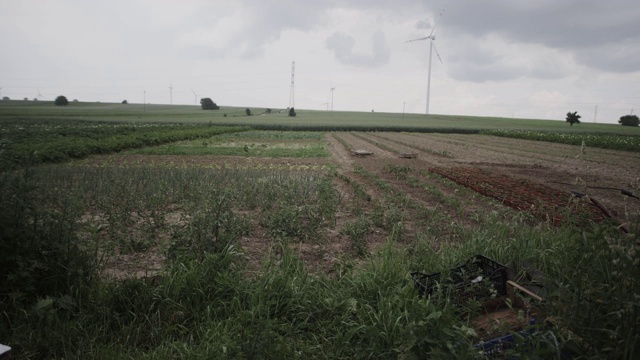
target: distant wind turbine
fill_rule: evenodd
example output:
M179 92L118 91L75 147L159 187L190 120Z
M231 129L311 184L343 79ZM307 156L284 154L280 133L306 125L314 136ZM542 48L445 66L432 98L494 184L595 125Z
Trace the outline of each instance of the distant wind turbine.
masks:
M171 82L169 87L170 93L170 104L172 104L172 95L173 87Z
M436 28L437 24L435 24L429 36L410 40L405 43L418 41L429 40L430 46L429 56L428 75L428 79L426 101L426 114L427 116L429 113L430 87L431 83L431 76L432 54L434 49L437 56L441 63L443 63L441 58L434 44L435 38L434 32ZM443 9L440 14L439 17L443 14L445 9Z
M194 99L194 104L197 105L197 100L198 96L194 90L192 88L191 90L193 93L195 98Z
M331 110L332 112L334 110L333 106L334 102L333 103L334 97L334 92L335 88L331 83L330 85L330 98Z

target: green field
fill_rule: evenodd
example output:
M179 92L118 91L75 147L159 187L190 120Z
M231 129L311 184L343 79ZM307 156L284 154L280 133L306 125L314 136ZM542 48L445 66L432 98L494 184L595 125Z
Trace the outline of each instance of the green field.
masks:
M566 122L561 121L442 115L431 115L387 113L380 113L296 110L298 115L294 118L288 117L286 111L273 110L271 114L265 114L265 108L251 108L253 116L246 116L244 108L222 107L218 110L206 111L195 105L156 105L97 103L72 103L64 107L53 106L53 102L12 101L0 101L0 120L11 119L52 119L136 122L195 123L203 124L246 125L263 129L285 129L299 130L306 129L327 130L346 129L371 130L444 131L448 130L469 131L491 130L496 129L525 130L576 133L602 133L640 136L640 127L623 127L619 125L584 123L570 127ZM563 114L558 115L562 119Z

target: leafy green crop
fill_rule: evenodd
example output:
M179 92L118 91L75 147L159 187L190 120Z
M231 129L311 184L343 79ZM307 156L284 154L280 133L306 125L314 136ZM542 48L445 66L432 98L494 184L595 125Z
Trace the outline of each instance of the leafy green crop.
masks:
M97 154L122 151L126 149L157 145L180 140L201 138L230 132L247 131L247 127L228 127L181 124L129 124L109 122L50 120L3 120L0 124L0 128L2 135L0 139L0 170L15 168L28 164L35 164L49 162L59 162L74 158L81 158L91 154Z
M553 133L537 131L505 130L485 130L480 133L482 134L513 138L541 141L555 142L560 143L580 146L584 142L587 147L594 147L608 149L629 151L640 152L640 136L630 136L607 134L590 134L580 133L576 134L570 133Z

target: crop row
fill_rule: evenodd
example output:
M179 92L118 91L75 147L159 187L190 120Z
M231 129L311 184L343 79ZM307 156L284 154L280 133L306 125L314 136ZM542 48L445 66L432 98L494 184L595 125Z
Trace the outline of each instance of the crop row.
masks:
M155 147L150 147L134 150L136 154L153 155L213 155L253 157L296 157L300 158L317 157L325 157L329 155L325 148L325 144L318 140L313 140L309 137L320 138L322 133L301 133L297 139L295 135L286 137L280 136L279 132L262 132L251 131L247 132L238 132L202 139L182 141Z
M608 149L629 151L640 152L640 136L629 136L606 134L581 134L555 133L536 131L508 130L486 130L481 132L481 134L538 141L543 141L560 143L580 146L584 144L588 147L594 147Z
M3 122L3 134L0 140L0 170L4 170L18 167L28 164L34 164L48 162L59 162L74 158L79 158L92 154L99 154L146 146L150 146L182 140L206 137L232 132L245 131L249 129L245 127L221 127L186 125L127 125L116 123L73 122L73 125L63 121L47 121L45 122L26 122L22 124L14 122Z

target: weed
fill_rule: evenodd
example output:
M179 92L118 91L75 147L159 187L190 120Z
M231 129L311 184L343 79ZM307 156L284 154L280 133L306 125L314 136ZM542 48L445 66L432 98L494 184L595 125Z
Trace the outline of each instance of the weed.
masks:
M351 250L358 256L363 257L368 254L367 241L367 237L371 231L371 221L365 216L360 216L352 222L346 222L340 233L348 235L351 241Z

